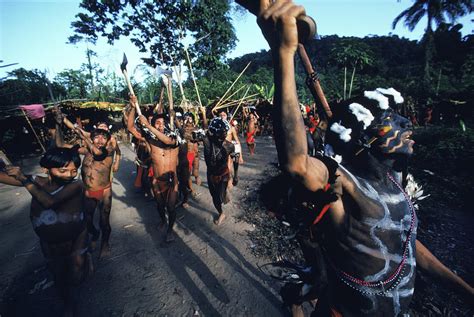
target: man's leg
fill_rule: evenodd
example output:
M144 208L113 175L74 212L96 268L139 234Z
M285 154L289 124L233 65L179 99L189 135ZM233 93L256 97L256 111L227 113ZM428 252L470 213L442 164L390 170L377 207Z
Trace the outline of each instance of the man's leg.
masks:
M168 226L166 237L166 242L170 242L174 241L173 230L174 225L176 220L176 210L175 208L178 195L177 180L176 178L175 180L172 188L169 189L167 204L168 220L169 221Z
M144 167L143 170L144 170L142 176L142 182L141 180L143 190L144 190L146 196L150 198L153 198L154 196L152 188L151 181L150 177L148 175L149 167Z
M92 198L85 197L84 199L85 217L86 215L87 228L88 232L92 237L91 245L91 249L95 249L96 243L100 235L100 231L94 226L94 216L95 210L97 206L97 200Z
M209 186L213 200L214 205L219 214L218 218L213 222L217 225L220 225L224 220L226 216L222 205L228 203L229 200L227 194L227 186L230 178L228 174L227 176L222 177L220 181L216 184L214 183L212 187L212 192L211 190L211 186Z
M201 179L199 175L199 152L196 150L193 162L193 166L192 175L193 175L195 179L195 183L199 186L201 185ZM197 148L197 143L196 146Z
M233 169L233 163L232 165L233 160L231 156L229 154L227 165L228 169L232 175ZM232 188L233 184L230 177L229 176L228 184L228 188Z
M188 164L180 164L178 167L178 180L179 178L178 187L178 196L181 195L182 197L182 206L187 209L188 205L189 194L192 193L191 181L191 177Z
M237 153L233 158L233 170L234 172L233 177L233 181L232 183L235 187L238 183L238 179L239 181L238 174L239 163L240 157L240 153Z
M163 182L159 180L155 178L154 178L152 183L154 196L157 206L157 210L161 219L161 221L159 227L161 229L165 228L166 224L167 224L166 215L165 208L166 210L166 203L164 195L166 195L166 188L167 187L160 183Z
M99 222L101 230L102 236L101 242L101 246L99 258L110 255L109 239L111 232L110 220L110 216L112 201L112 192L111 188L107 188L109 189L104 190L104 194L103 199L100 204L100 222Z
M88 274L92 273L93 268L91 267L89 263L86 263L86 257L91 257L87 250L88 237L87 236L87 230L84 230L75 240L73 243L71 255L68 263L69 267L68 272L69 272L68 283L68 297L67 301L72 304L70 304L71 310L75 313L79 296L79 286L85 279Z
M250 155L254 155L255 149L255 143L252 143L249 145Z

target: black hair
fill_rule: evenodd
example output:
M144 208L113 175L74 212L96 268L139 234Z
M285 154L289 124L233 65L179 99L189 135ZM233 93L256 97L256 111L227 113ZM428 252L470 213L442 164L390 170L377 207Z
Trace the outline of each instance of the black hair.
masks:
M42 157L40 161L40 166L47 169L64 167L71 162L73 162L76 168L79 168L81 164L81 159L78 153L78 146L74 146L73 148L66 148L58 147L52 148L46 151L46 152Z
M325 140L326 144L330 145L333 152L347 158L353 156L356 152L367 144L371 137L378 137L377 125L387 111L396 111L398 106L393 95L381 94L388 98L388 109L381 109L378 101L364 96L363 95L346 100L332 106L333 116L329 122ZM355 103L361 105L369 111L374 118L369 126L364 126L364 123L358 120L349 107ZM348 129L351 129L350 138L349 142L344 142L341 138L339 134L330 129L336 123ZM367 151L362 152L367 154ZM333 154L327 153L331 156Z
M165 120L166 122L167 116L167 115L163 113L159 113L161 114L154 114L151 120L151 124L154 128L156 121L156 120L161 119L161 118Z
M109 131L102 129L95 128L91 133L91 139L93 139L98 135L102 135L106 137L108 141L111 137L111 135Z

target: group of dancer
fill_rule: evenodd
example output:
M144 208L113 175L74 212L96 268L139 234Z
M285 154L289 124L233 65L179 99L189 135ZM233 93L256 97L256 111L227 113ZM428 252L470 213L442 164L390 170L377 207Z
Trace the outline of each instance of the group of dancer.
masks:
M293 288L291 305L294 316L302 316L301 302L312 301L315 316L397 316L406 314L414 292L416 267L433 274L472 300L474 289L442 264L416 237L418 223L414 207L402 186L401 170L413 152L412 127L409 120L397 114L397 107L404 102L401 94L392 88L365 91L363 96L341 102L333 106L333 116L325 121L315 117L315 112L308 112L306 128L299 105L296 87L294 57L298 43L297 19L305 14L304 8L289 1L260 1L259 25L270 46L273 58L275 86L273 128L280 168L289 176L296 209L288 210L286 219L298 232L297 237L308 264L313 267L314 282ZM45 153L39 164L47 171L46 177L25 175L20 168L8 165L0 175L0 182L15 186L24 186L32 196L30 218L58 287L65 300L67 313L73 312L76 287L87 274L87 268L92 269L89 251L101 237L99 257L107 256L110 252L109 241L111 230L109 219L112 201L112 176L119 168L120 150L106 123L98 123L91 134L73 125L57 110L56 146ZM166 229L165 241L173 242L178 199L185 206L194 191L191 176L199 185L199 143L203 146L209 192L217 212L214 223L220 225L226 218L225 204L229 202L228 188L238 184L239 164L243 163L240 140L233 120L222 110L208 123L205 108L200 107L198 113L158 112L145 116L136 114L137 100L133 95L123 117L126 127L135 139L138 169L136 182L156 201L161 227ZM258 117L250 111L246 140L250 154L254 155L255 133ZM63 125L72 129L82 141L81 145L65 144L61 133ZM315 149L309 150L308 132L321 136L317 131L323 121L327 128ZM94 226L94 212L97 208L100 214L99 229ZM81 180L75 178L81 169ZM197 123L200 116L202 127Z
M16 186L23 186L30 192L32 199L30 216L33 227L40 240L41 248L64 300L67 314L74 310L77 286L93 269L91 254L100 238L99 259L110 255L109 237L111 233L110 216L112 205L112 187L113 175L119 170L121 153L117 140L111 133L106 122L97 122L90 133L69 121L59 108L54 109L56 125L53 145L41 158L40 164L47 176L25 175L19 167L8 165L0 173L0 183ZM180 205L186 209L189 197L193 192L191 175L195 177L196 184L200 186L199 167L199 144L203 144L204 156L207 167L207 182L212 201L218 213L214 220L215 225L220 225L226 217L224 205L230 201L227 189L238 184L238 169L243 160L240 142L234 120L227 121L227 113L223 110L218 111L208 124L205 107L201 107L198 113L172 111L151 113L148 117L136 114L136 96L131 96L129 105L124 112L124 125L134 138L138 169L135 185L143 188L156 202L158 213L161 219L160 228L166 229L165 242L173 242L175 234L173 230L176 219L176 209L180 199ZM66 143L62 134L65 129L72 130L81 142L74 144ZM94 223L94 215L97 209L99 216L99 230ZM197 123L197 116L201 116L202 128ZM80 169L82 178L76 178Z

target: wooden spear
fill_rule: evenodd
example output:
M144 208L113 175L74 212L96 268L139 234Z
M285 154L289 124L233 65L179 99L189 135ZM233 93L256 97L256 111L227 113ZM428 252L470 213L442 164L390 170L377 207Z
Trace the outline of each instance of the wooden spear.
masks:
M197 94L198 100L200 107L202 107L202 104L198 88L193 71L193 70L190 58L186 46L184 46L184 50L186 55L187 60L190 72L194 85L195 89Z
M229 122L232 122L233 119L239 109L242 104L242 103L246 96L250 88L250 86L248 86L246 91L244 95L241 99L239 103L231 117Z
M135 96L135 94L129 78L128 75L126 67L128 63L127 57L126 56L124 52L123 59L123 60L120 66L128 87L129 89L130 94L133 96ZM138 117L139 116L143 115L142 114L141 110L137 101L134 106L135 106Z
M322 106L324 112L318 110L319 116L323 115L322 118L332 118L332 112L321 87L319 79L316 72L314 70L305 49L304 45L298 43L298 54L303 64L308 77L307 84L313 96Z
M43 151L43 153L46 152L45 148L37 134L34 128L31 123L31 122L25 112L22 108L20 108L25 118L37 140L41 147Z
M244 88L245 88L246 85L242 85L242 86L232 93L232 94L225 98L225 100L220 100L217 102L221 105L223 104L231 98L240 91ZM218 109L217 107L216 109Z
M153 111L153 113L159 113L159 108L163 107L162 106L163 99L164 93L164 87L162 87L160 92L160 96L159 101L155 107Z
M167 76L166 74L167 82L167 90L169 106L170 122L170 126L173 131L174 128L174 118L173 111L174 109L172 91L172 80L171 76Z
M214 107L212 110L212 112L221 104L227 94L239 79L250 65L251 63L250 61L246 66L234 81L230 87L227 90L224 94L219 100L219 101Z

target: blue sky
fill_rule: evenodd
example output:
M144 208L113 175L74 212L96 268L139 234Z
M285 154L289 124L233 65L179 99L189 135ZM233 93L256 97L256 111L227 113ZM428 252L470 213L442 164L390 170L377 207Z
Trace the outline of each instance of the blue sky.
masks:
M79 0L64 0L60 1L18 0L12 1L0 0L0 59L7 63L18 62L18 66L0 69L0 77L4 76L6 72L20 66L29 69L37 68L43 70L47 70L51 78L58 72L66 68L78 69L85 60L85 45L74 46L66 43L68 36L72 35L70 24L79 10ZM412 4L411 0L344 0L313 0L294 2L304 5L308 14L317 21L319 35L355 36L362 37L370 35L387 35L391 33L416 40L420 40L427 21L423 19L412 33L400 23L395 30L391 30L391 23L397 15ZM255 22L255 17L249 14L235 18L234 25L239 41L235 50L228 55L234 57L268 48ZM140 63L140 57L145 57L128 40L124 39L111 46L102 40L93 48L99 55L97 61L106 69L119 72L119 65L124 51L126 53L131 67ZM472 15L459 20L464 26L462 34L470 34L473 30Z

